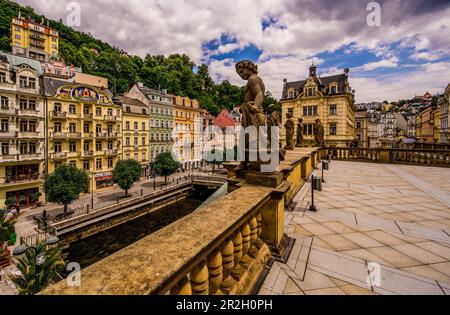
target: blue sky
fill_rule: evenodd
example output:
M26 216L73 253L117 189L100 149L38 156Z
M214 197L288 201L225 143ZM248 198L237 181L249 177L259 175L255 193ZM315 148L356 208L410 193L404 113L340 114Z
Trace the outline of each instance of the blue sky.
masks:
M267 87L275 97L280 97L283 79L290 81L304 79L313 58L318 66L318 73L322 75L342 73L344 68L350 68L350 83L356 91L356 102L379 100L396 100L422 94L428 91L433 94L442 92L450 81L450 2L439 0L380 0L378 13L380 22L378 26L369 25L368 18L375 12L368 5L371 0L349 0L335 1L331 6L329 0L188 0L135 0L125 1L103 0L78 0L81 24L71 26L78 30L90 33L99 38L136 55L186 53L198 65L202 63L208 64L211 75L216 82L226 80L239 85L245 84L234 71L234 64L241 59L250 59L257 63L260 74ZM17 0L20 4L29 5L50 18L70 23L71 0Z

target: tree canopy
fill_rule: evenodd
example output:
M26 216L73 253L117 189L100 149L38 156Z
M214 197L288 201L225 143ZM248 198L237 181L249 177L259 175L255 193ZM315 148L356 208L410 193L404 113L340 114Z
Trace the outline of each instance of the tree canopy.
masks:
M90 34L76 31L60 22L49 20L49 26L59 31L60 41L59 53L62 60L67 63L82 67L83 72L108 78L110 90L121 94L128 90L135 82L141 82L153 89L166 89L170 93L182 96L187 96L198 100L201 106L215 116L224 108L230 110L235 106L242 104L244 99L244 88L236 86L225 80L219 84L215 83L209 73L207 64L196 65L186 54L174 54L167 56L147 54L144 58L127 54L126 52L95 38ZM12 17L18 16L19 12L25 17L40 21L46 17L35 13L32 7L24 7L7 0L0 0L0 49L10 52L10 23ZM273 99L269 99L269 103L279 103ZM265 98L271 97L270 92Z
M57 167L55 171L44 178L44 189L47 201L54 202L64 205L64 212L67 212L67 205L78 199L80 194L88 190L89 176L85 171L69 165L62 165Z
M170 152L164 152L159 154L156 158L155 163L155 169L158 174L164 176L165 178L165 182L167 182L167 176L169 176L176 172L180 167L180 163L172 158L172 156Z
M119 160L116 164L114 169L112 173L113 175L113 182L118 184L121 189L125 190L125 195L128 195L128 190L132 187L134 183L140 179L142 169L141 164L137 161L133 159L129 159L125 160Z

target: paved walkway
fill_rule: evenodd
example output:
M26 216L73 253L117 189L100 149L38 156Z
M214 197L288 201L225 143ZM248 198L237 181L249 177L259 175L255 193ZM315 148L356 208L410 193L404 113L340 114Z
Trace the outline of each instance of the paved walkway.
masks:
M322 192L315 192L317 212L304 211L310 202L310 184L306 184L294 199L295 207L293 212L286 212L285 232L297 240L286 264L275 262L259 294L450 294L450 169L444 168L336 161L332 161L329 171L325 171L325 181Z

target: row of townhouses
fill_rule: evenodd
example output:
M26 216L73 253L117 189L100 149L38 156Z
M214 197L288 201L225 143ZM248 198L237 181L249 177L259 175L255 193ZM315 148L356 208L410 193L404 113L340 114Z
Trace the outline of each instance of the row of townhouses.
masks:
M43 175L51 173L61 164L69 164L88 171L91 182L90 189L95 190L112 186L112 170L119 159L134 159L140 162L143 167L143 175L149 175L152 170L152 164L158 154L175 150L182 169L191 169L199 167L202 160L200 135L202 122L201 110L198 101L147 88L140 83L135 84L124 96L114 97L108 89L107 79L82 73L80 68L68 67L59 61L43 62L18 55L0 52L0 205L8 198L16 199L23 207L31 206L37 199L38 193L42 188Z

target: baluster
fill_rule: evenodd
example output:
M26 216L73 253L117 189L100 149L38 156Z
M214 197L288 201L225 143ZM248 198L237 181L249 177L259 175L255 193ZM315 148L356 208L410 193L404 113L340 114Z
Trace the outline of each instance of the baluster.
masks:
M192 288L192 293L195 295L207 295L209 292L209 284L208 280L209 278L209 274L207 266L204 260L198 264L198 265L194 267L190 274L190 280Z
M219 288L221 284L223 279L222 256L220 250L217 250L209 256L207 260L207 264L209 272L209 294L213 295L218 294L222 294Z
M260 236L262 232L262 217L259 211L256 216L257 224L257 240L255 241L255 245L258 249L261 248L261 247L263 243L261 239L260 240Z
M242 236L241 231L237 230L235 233L232 240L233 241L234 249L234 266L231 273L233 277L237 280L239 280L240 276L241 276L243 271L241 266L239 264L242 258L243 254Z
M240 263L244 268L247 268L249 264L251 259L248 254L250 247L250 235L251 231L250 229L250 225L247 221L242 225L241 229L242 239L242 257Z
M174 286L170 289L170 294L173 295L192 295L192 290L190 282L187 276L185 276Z
M250 228L250 248L248 254L249 256L253 258L255 257L258 250L258 249L255 245L255 243L258 237L257 232L258 234L257 227L258 229L258 224L257 220L255 216L252 216L249 222Z
M221 286L222 291L228 294L233 287L235 282L231 275L231 272L234 266L234 247L232 239L227 239L224 243L222 247L221 251L223 266L223 280Z

